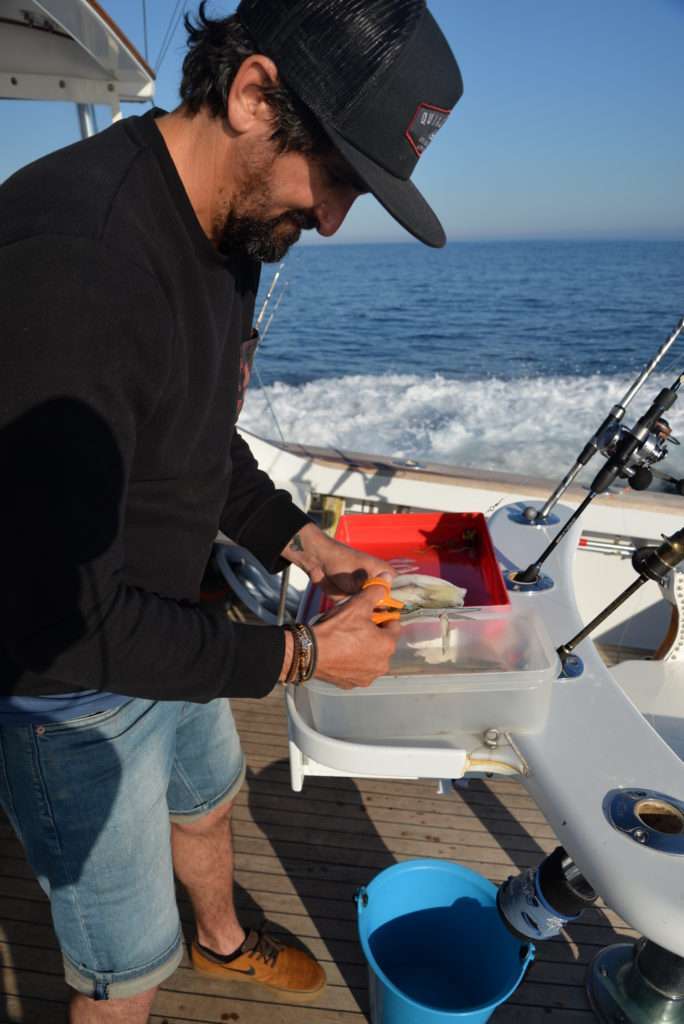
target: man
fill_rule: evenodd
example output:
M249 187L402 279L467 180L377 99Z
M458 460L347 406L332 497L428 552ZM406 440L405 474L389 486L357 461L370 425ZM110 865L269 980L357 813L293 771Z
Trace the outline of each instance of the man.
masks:
M386 671L396 640L396 623L380 628L370 620L378 588L359 589L363 580L391 567L328 539L258 468L235 429L242 345L249 342L260 262L281 259L305 227L332 236L360 192L371 191L407 230L430 245L444 245L442 226L408 179L420 155L463 91L458 67L422 0L243 0L235 16L213 22L201 7L189 37L178 111L133 118L23 169L0 189L0 278L4 285L3 375L0 384L0 471L3 480L0 753L0 798L48 895L72 997L70 1022L146 1021L157 987L181 961L181 936L174 896L174 871L191 896L198 928L191 955L196 970L226 980L251 980L294 998L312 998L324 987L323 971L310 957L240 925L233 906L229 810L244 775L244 762L226 696L265 696L279 680L299 682L312 673L343 688L366 685ZM337 598L353 595L315 629L237 625L210 615L198 605L200 577L219 527L273 570L293 561Z

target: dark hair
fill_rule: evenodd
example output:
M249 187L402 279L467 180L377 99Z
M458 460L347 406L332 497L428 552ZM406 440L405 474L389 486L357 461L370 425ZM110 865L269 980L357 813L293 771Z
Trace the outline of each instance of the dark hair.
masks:
M221 19L210 19L205 15L206 0L201 1L195 23L187 14L184 21L188 37L188 51L183 62L180 94L185 111L195 115L205 106L212 117L226 118L227 100L233 80L245 59L259 51L236 15ZM293 151L308 153L320 153L330 148L330 143L315 117L290 89L281 83L263 87L264 96L272 108L274 129L272 137L280 152Z

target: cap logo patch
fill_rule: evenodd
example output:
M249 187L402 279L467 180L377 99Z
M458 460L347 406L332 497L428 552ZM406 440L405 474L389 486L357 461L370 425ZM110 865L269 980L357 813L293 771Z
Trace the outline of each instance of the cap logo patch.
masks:
M437 132L446 122L451 111L422 102L418 107L406 131L406 137L419 158L426 149L427 149Z

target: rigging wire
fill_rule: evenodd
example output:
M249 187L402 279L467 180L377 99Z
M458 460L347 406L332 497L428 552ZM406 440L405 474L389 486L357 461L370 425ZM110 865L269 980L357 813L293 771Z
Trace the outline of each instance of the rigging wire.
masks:
M181 18L185 12L188 5L188 0L177 0L162 41L155 65L155 72L157 74L165 58L172 41Z
M143 26L144 48L145 61L149 63L148 27L147 8L147 0L142 0L142 12Z
M669 379L674 376L676 371L675 366L678 370L682 363L682 357L681 353L668 354L668 358L665 359L662 366L658 368L659 372L664 376Z
M157 70L163 50L166 44L171 27L178 11L178 7L180 6L181 0L177 0L176 4L173 10L164 32L157 57L154 66L155 71Z
M286 443L285 437L281 428L274 408L266 390L264 383L257 366L254 364L253 369L267 405L279 435L282 442Z

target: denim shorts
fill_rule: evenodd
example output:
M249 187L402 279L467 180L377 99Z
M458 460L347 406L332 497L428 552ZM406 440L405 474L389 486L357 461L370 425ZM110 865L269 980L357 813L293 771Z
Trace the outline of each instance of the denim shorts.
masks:
M54 927L62 951L67 984L94 999L127 998L155 987L175 971L182 957L182 938L176 901L170 842L171 821L190 822L235 797L244 779L245 763L228 700L199 704L132 699L121 706L70 721L31 725L0 726L0 800L25 848L30 863L50 901Z

